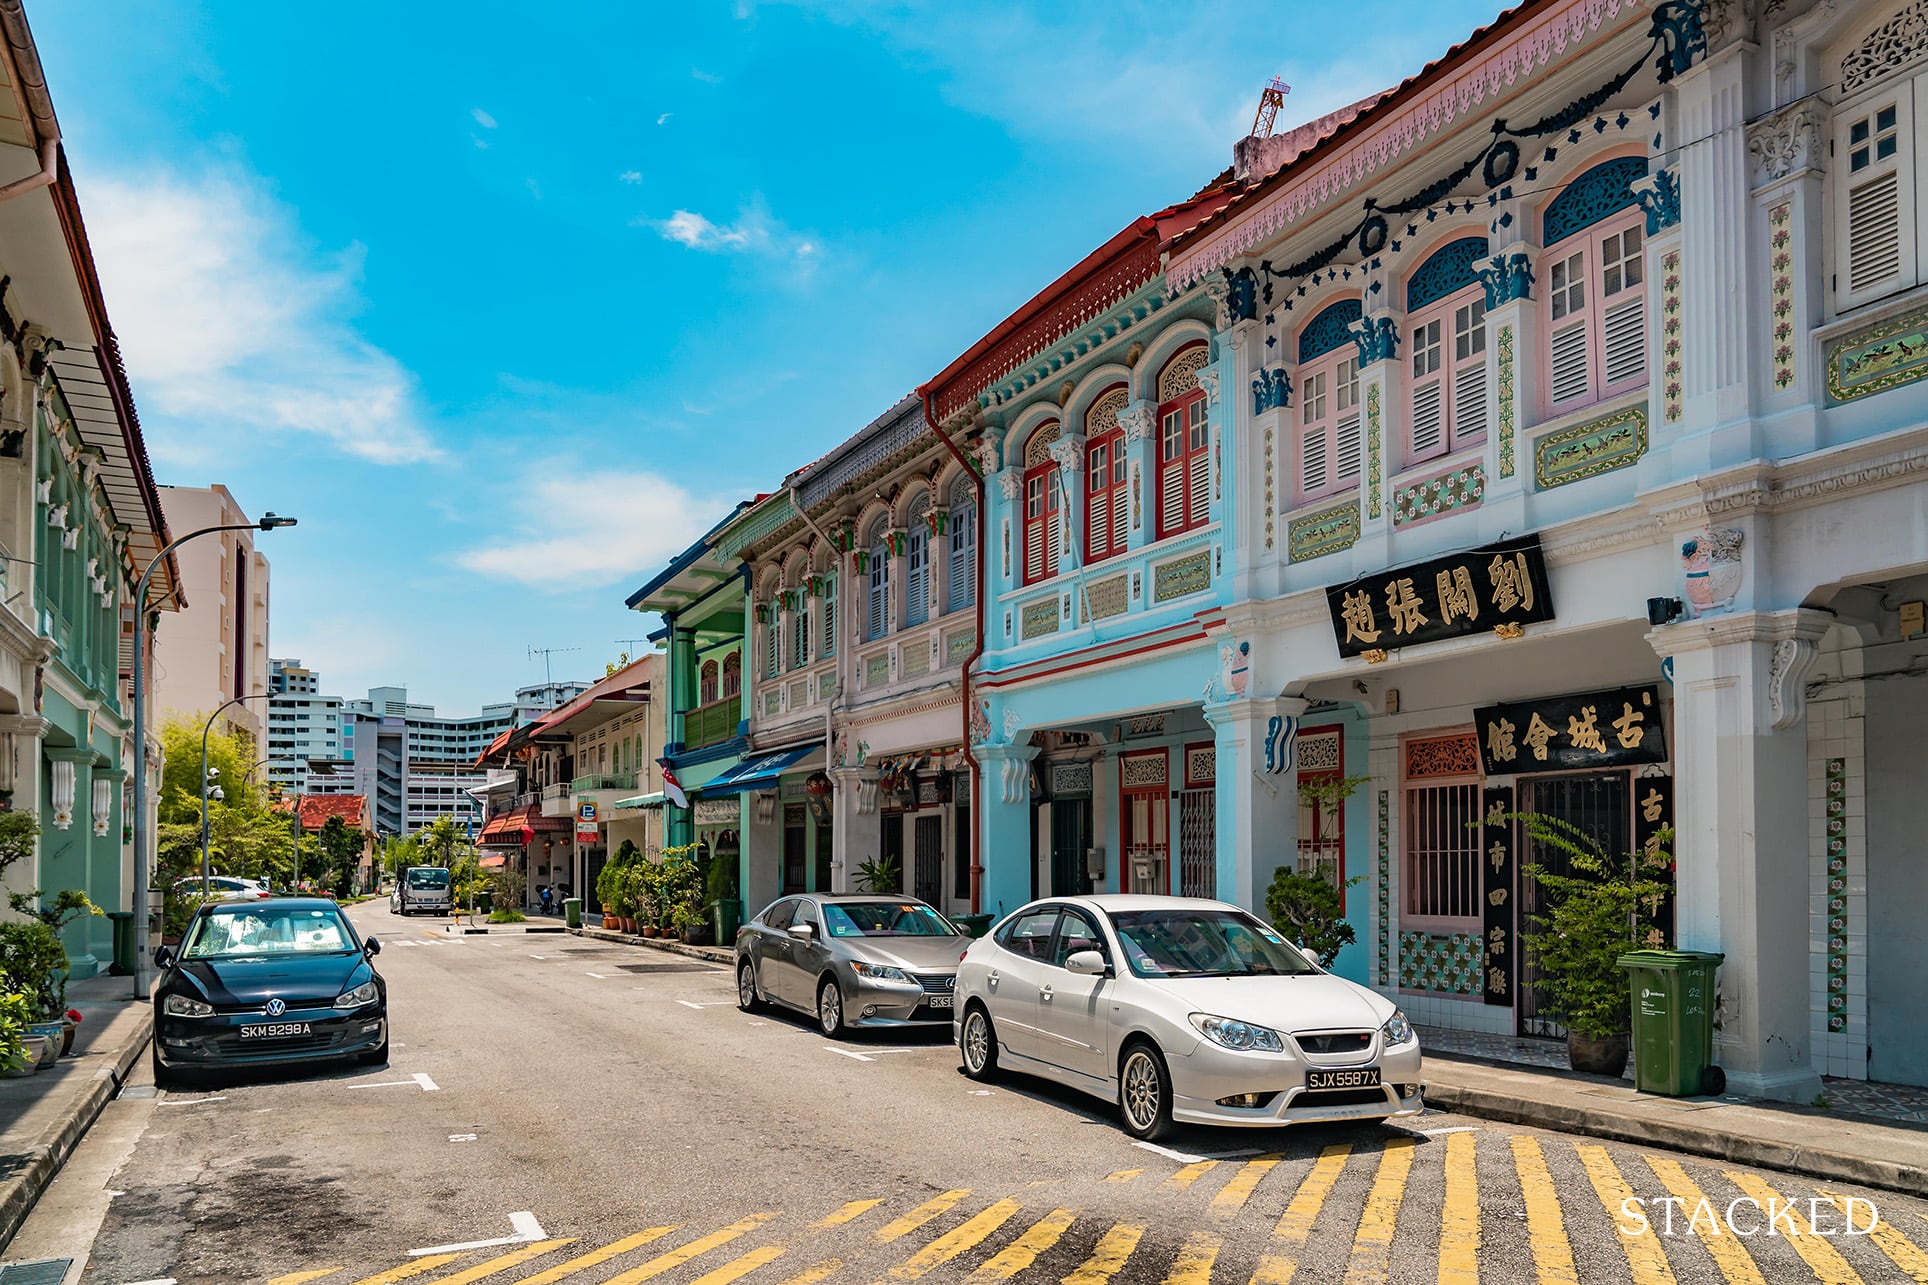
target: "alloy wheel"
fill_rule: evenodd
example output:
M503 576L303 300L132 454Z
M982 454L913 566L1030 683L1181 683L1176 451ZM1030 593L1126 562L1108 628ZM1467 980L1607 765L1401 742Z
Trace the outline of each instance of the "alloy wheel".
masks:
M738 1006L747 1011L755 1007L758 999L752 966L746 963L738 969Z
M1160 1070L1149 1052L1141 1048L1133 1051L1127 1058L1123 1076L1123 1109L1135 1130L1142 1132L1151 1130L1158 1121L1162 1089Z
M834 983L827 983L820 989L818 1006L820 1026L826 1035L834 1037L840 1034L843 1028L843 1020L840 990Z
M964 1055L968 1071L974 1075L980 1073L985 1067L989 1052L989 1039L988 1020L980 1010L973 1010L966 1018L964 1033Z

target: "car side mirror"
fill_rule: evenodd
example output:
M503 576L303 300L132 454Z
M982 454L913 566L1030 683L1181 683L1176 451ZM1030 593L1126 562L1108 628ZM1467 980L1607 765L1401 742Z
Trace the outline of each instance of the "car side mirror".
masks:
M370 957L376 956L380 953L381 947L379 940L374 937L369 937L364 940L364 954Z
M1107 976L1111 974L1111 970L1103 954L1096 950L1082 950L1070 954L1065 961L1066 970L1074 974L1084 976Z
M807 923L789 925L788 931L791 935L803 939L811 939L815 934L815 926Z
M173 947L163 945L156 948L153 958L155 966L160 969L165 969L172 966L176 957Z

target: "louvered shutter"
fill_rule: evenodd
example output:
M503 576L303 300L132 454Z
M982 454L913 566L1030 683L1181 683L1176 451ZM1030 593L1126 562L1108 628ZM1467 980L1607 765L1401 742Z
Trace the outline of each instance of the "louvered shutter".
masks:
M930 580L929 571L929 543L927 529L920 524L911 531L908 542L905 614L907 626L921 625L928 620Z
M1208 448L1200 448L1191 455L1189 462L1189 501L1186 520L1189 525L1203 524L1209 516L1210 483L1210 453Z
M974 504L953 507L951 545L948 573L948 609L954 611L974 604L975 572L976 509Z
M1914 85L1904 85L1892 96L1836 113L1837 131L1833 166L1837 192L1836 209L1840 261L1835 281L1838 308L1849 308L1915 284L1918 273L1916 220L1918 199L1917 184L1928 180L1928 174L1921 173L1914 127L1915 99L1924 82L1918 78Z
M837 590L838 580L834 576L826 579L821 609L823 620L820 654L825 657L835 656L836 652Z
M1125 551L1127 540L1128 496L1125 488L1121 482L1113 486L1111 491L1112 500L1110 517L1111 537L1110 549L1113 554Z
M1326 486L1328 479L1327 449L1326 445L1327 433L1325 426L1321 425L1305 430L1301 448L1301 468L1302 490L1307 493L1319 491Z
M872 640L884 637L888 627L888 581L889 553L886 545L880 543L871 550L871 564L869 576L868 624L867 637Z
M1095 491L1090 500L1089 525L1089 553L1093 560L1106 556L1110 551L1110 519L1111 495L1108 488Z
M1161 463L1160 476L1160 499L1159 532L1161 536L1176 530L1183 524L1183 508L1185 492L1185 476L1184 461L1182 457Z
M1048 495L1046 506L1044 565L1044 575L1049 576L1056 574L1063 537L1063 516L1054 485L1054 480L1047 480L1046 484Z
M1342 482L1356 479L1360 474L1361 451L1360 416L1355 412L1341 417L1336 424L1334 461L1337 480Z
M1442 380L1432 380L1414 389L1412 401L1412 448L1416 457L1424 457L1437 451L1442 441L1443 423Z
M1587 325L1583 319L1553 333L1551 340L1551 402L1556 405L1586 396L1589 390Z
M1454 376L1453 411L1455 444L1470 441L1483 435L1487 425L1486 368L1483 362L1475 361L1459 369Z
M1644 295L1611 306L1604 312L1604 383L1609 386L1644 375L1646 368L1646 333L1645 326L1646 302Z

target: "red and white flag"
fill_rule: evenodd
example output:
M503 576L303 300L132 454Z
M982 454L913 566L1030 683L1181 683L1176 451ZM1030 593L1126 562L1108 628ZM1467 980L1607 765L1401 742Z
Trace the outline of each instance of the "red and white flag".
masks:
M671 768L666 762L659 760L663 785L663 792L669 802L682 809L688 809L689 803L687 796Z

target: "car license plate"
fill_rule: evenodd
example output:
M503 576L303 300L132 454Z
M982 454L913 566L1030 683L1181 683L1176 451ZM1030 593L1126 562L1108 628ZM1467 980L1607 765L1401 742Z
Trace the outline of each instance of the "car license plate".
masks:
M1381 1082L1379 1067L1336 1070L1308 1070L1306 1086L1308 1091L1340 1090L1379 1087Z
M933 1009L951 1009L953 1005L953 997L949 995L928 995L925 1002Z
M239 1028L242 1041L303 1036L311 1034L311 1024L307 1022L291 1022L287 1023L261 1023L246 1025Z

